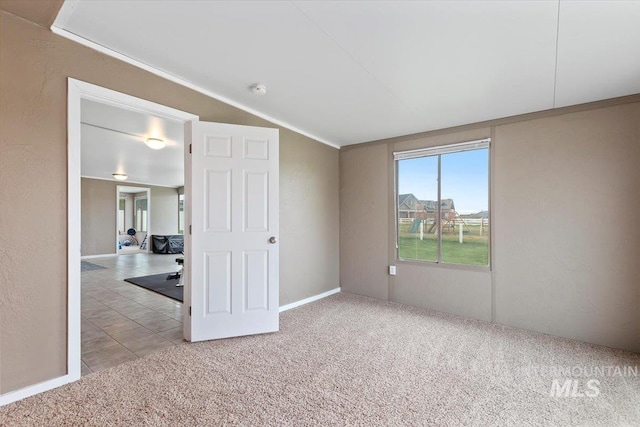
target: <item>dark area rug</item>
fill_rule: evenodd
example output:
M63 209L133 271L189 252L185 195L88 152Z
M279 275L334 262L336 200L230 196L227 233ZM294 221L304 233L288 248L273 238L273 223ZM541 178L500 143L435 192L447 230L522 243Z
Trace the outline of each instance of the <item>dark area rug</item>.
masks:
M176 272L170 272L172 273L167 273L145 276L124 279L125 281L152 291L163 295L183 303L183 287L177 287L178 281L177 279L173 279L167 280L167 276Z
M105 269L107 268L90 262L85 261L81 261L81 272L91 271Z

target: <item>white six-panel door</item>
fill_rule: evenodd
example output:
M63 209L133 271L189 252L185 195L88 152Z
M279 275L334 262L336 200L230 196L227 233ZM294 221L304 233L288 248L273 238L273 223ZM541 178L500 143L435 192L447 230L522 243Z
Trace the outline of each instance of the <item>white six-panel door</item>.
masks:
M184 318L191 323L185 330L188 340L197 341L277 331L279 326L279 259L278 246L279 134L277 129L263 128L204 122L193 122L187 136L187 143L191 132L191 164L187 171L187 198L191 193L191 234L186 236L185 245L187 253L185 305L190 304L191 315Z

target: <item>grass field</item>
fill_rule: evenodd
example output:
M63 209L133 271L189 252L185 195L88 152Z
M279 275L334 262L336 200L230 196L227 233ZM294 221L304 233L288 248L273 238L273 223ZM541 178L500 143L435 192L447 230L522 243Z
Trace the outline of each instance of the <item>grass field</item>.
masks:
M465 229L463 244L458 243L459 234L457 229L453 230L444 229L442 236L442 262L445 263L484 266L488 265L488 227L484 227L483 236L479 236L480 226L469 225L469 230ZM400 225L399 240L399 258L407 260L437 261L438 253L437 245L438 237L434 234L428 234L425 228L424 240L420 240L419 233L410 233L412 223L404 223Z

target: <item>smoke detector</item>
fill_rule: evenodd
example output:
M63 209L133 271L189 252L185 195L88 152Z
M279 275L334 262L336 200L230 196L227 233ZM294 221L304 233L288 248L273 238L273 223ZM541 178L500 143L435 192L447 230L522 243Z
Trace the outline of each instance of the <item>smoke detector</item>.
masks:
M251 85L250 89L254 95L259 96L264 96L266 93L267 89L266 85L257 83L252 85Z

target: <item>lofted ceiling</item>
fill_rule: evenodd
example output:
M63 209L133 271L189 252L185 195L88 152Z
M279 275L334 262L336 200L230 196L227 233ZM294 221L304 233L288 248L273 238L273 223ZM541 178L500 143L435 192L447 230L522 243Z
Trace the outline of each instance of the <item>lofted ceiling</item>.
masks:
M65 1L52 28L57 33L120 57L256 114L335 146L341 146L611 98L640 92L640 1L222 1ZM267 84L267 96L257 97L248 89L254 82Z
M128 179L122 183L135 183L173 187L184 186L184 124L143 114L84 99L81 102L81 176L86 177L114 180L112 173L124 173L128 175ZM160 138L168 144L163 150L153 150L144 144L147 137Z

